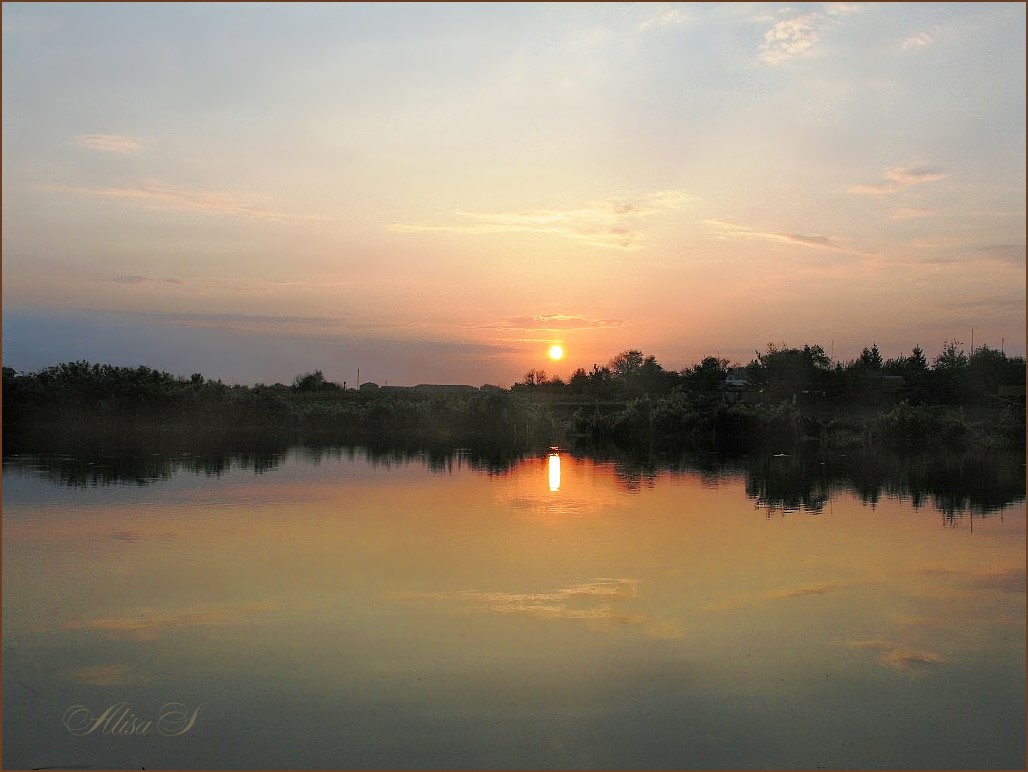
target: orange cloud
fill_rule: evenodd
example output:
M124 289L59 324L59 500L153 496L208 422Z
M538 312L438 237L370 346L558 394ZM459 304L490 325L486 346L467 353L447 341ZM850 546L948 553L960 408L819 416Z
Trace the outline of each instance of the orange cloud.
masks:
M673 623L652 620L647 614L633 612L617 606L637 598L637 579L598 579L594 581L550 592L534 593L484 592L476 590L431 593L402 593L392 595L394 599L408 601L447 601L459 603L472 613L511 615L515 614L548 619L570 619L638 626L657 638L676 638L681 636L681 630Z
M593 202L579 208L524 210L496 213L454 212L455 216L462 218L465 222L449 224L431 224L397 223L390 226L391 230L408 233L434 232L468 235L508 233L535 233L550 234L574 241L602 247L635 250L646 246L642 233L628 225L628 221L637 221L680 208L689 198L681 191L664 191L632 199L616 199Z
M103 152L119 154L133 154L142 149L144 143L134 138L117 134L81 134L75 136L72 141L76 146Z
M882 181L877 183L856 185L850 188L850 192L872 195L889 195L913 186L945 179L949 175L937 167L918 165L916 166L906 166L889 168L884 171Z
M208 606L183 609L175 611L165 611L152 608L143 608L128 614L71 621L65 624L64 629L94 631L106 637L121 640L153 640L172 630L191 627L216 626L237 622L254 615L277 610L277 605L272 603L252 603L239 607L223 606L218 607Z
M153 183L141 183L137 185L103 188L93 188L69 186L42 186L46 190L123 201L143 205L153 209L166 209L174 211L189 211L215 216L245 217L262 220L275 221L291 219L314 219L308 216L298 217L252 203L232 194L168 187Z
M837 240L827 236L768 231L758 231L743 225L721 220L710 219L703 222L716 230L715 236L720 239L737 239L760 240L791 244L852 254L869 254L864 251L848 247Z

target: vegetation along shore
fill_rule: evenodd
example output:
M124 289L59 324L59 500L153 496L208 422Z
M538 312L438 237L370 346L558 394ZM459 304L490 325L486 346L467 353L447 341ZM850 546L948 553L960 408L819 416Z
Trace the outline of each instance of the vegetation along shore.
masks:
M324 378L320 370L295 376L292 384L228 385L196 373L187 378L145 367L123 367L79 361L59 364L30 374L3 368L3 431L6 450L39 443L57 432L236 432L321 434L359 442L528 448L544 444L604 443L629 448L781 449L810 441L828 447L905 447L927 443L952 448L1025 448L1025 360L982 345L966 353L958 342L948 342L931 361L916 345L909 356L884 360L875 345L864 349L856 360L833 364L818 344L794 348L770 345L743 368L713 356L680 371L663 369L654 356L628 349L588 372L579 368L566 380L533 369L511 388L452 386L379 387L370 383L347 389Z

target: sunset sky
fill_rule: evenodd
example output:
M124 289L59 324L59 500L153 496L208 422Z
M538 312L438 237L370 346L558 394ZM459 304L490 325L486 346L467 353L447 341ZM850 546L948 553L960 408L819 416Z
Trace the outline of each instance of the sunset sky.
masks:
M931 359L951 339L1025 353L1025 4L682 4L62 5L5 3L2 10L3 364L25 371L78 358L244 382L289 383L295 374L319 368L332 380L419 383L512 384L533 366L564 377L638 347L672 370L717 354L745 364L770 341L795 346L816 342L844 362L875 341L887 358L921 345ZM566 358L555 364L546 355L551 345L562 344Z

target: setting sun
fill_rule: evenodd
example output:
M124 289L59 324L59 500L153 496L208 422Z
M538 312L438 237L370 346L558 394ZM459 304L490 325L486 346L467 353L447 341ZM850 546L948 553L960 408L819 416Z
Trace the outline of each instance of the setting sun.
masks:
M554 360L560 360L563 356L564 352L562 347L558 345L553 345L549 350L549 357Z

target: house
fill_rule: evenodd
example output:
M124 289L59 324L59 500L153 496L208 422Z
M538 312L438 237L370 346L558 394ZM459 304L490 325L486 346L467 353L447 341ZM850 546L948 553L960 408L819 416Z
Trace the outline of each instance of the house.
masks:
M730 369L724 383L726 387L737 389L746 388L749 384L747 377L747 371L745 367L738 367Z

